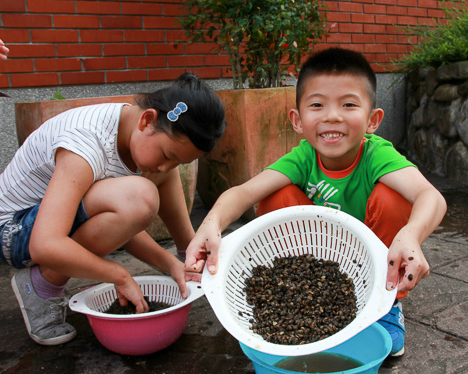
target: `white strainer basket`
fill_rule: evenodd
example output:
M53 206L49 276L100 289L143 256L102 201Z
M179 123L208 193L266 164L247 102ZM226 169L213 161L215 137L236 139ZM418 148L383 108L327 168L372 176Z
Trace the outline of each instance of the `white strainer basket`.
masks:
M147 296L149 301L159 302L171 305L172 306L157 311L140 314L123 314L113 315L105 312L113 303L118 297L114 285L109 283L102 283L74 295L69 302L69 306L71 310L91 316L108 319L112 318L123 319L147 318L151 316L168 313L181 308L191 303L205 294L197 282L187 282L188 297L184 300L180 293L177 283L169 276L136 276L134 278L142 290L144 296Z
M266 214L250 222L222 239L219 251L219 267L216 275L211 275L205 267L202 279L202 286L206 296L220 322L232 336L249 347L268 354L287 356L299 356L323 351L342 343L366 328L389 312L395 299L397 290L386 291L387 259L388 249L367 226L355 218L341 211L324 207L311 205L285 208ZM331 260L340 264L340 270L353 279L357 301L357 316L350 324L330 337L312 343L300 345L281 345L268 342L250 330L253 307L247 303L244 288L246 279L252 275L252 269L259 265L272 265L274 257L296 256L310 253L319 259Z

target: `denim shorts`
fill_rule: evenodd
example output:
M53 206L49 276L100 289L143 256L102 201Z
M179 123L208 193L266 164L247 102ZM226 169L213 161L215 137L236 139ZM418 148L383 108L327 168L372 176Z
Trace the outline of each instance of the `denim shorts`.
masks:
M34 223L36 219L40 204L22 211L15 214L13 219L0 226L0 259L9 265L19 269L25 267L34 265L29 252L29 242ZM71 236L83 223L89 219L82 202L81 202L78 209L72 228L69 235Z

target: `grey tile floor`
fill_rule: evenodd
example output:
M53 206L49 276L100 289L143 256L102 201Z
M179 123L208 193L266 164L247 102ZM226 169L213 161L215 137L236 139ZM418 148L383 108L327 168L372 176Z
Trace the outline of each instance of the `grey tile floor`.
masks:
M77 328L78 334L74 340L61 346L47 347L36 344L28 337L20 311L10 285L10 280L16 270L0 264L0 373L9 374L65 373L72 374L126 374L147 373L170 374L234 373L239 374L254 374L253 367L249 359L244 356L237 342L220 324L204 296L193 303L186 329L178 341L168 348L151 355L135 357L116 354L103 347L96 339L84 315L70 311L67 320ZM387 359L379 370L379 374L457 374L468 373L468 270L468 187L443 178L427 176L445 196L449 206L448 213L440 226L422 246L431 267L431 274L418 285L403 302L407 328L405 356L397 359ZM117 251L111 258L125 265L133 275L158 274L155 270L131 257L122 251ZM198 199L191 214L195 226L199 225L206 211ZM94 283L86 281L71 280L68 288L72 295ZM175 253L172 241L164 241L162 246ZM245 222L239 221L228 229L233 231Z

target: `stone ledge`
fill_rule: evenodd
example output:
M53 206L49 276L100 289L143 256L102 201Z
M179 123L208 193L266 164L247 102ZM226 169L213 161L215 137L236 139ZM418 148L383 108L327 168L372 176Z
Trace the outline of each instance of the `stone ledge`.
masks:
M439 81L456 80L464 79L468 79L468 61L463 61L441 66L437 70L437 77Z
M408 134L408 144L409 156L416 162L421 164L430 171L453 179L459 182L468 183L468 60L442 66L437 69L429 69L425 68L411 75L407 87L407 103L409 123L407 124Z

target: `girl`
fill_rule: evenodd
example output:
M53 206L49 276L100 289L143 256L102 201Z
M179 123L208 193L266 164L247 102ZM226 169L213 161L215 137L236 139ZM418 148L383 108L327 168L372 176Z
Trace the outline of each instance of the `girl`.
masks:
M183 297L187 297L185 281L200 278L184 274L184 265L161 247L144 231L158 212L174 238L178 251L184 250L194 235L186 207L177 166L182 163L189 163L212 149L216 140L225 132L224 111L221 103L212 90L191 73L185 73L171 86L149 94L138 94L135 99L136 105L124 104L100 104L72 109L49 120L29 136L0 177L0 258L11 266L21 269L12 279L12 286L21 308L29 334L34 341L46 345L62 344L72 339L77 331L65 321L66 305L63 294L66 283L71 277L84 278L114 284L121 304L133 303L138 313L149 311L141 290L124 266L108 260L103 257L121 247L139 259L170 274L178 284Z

